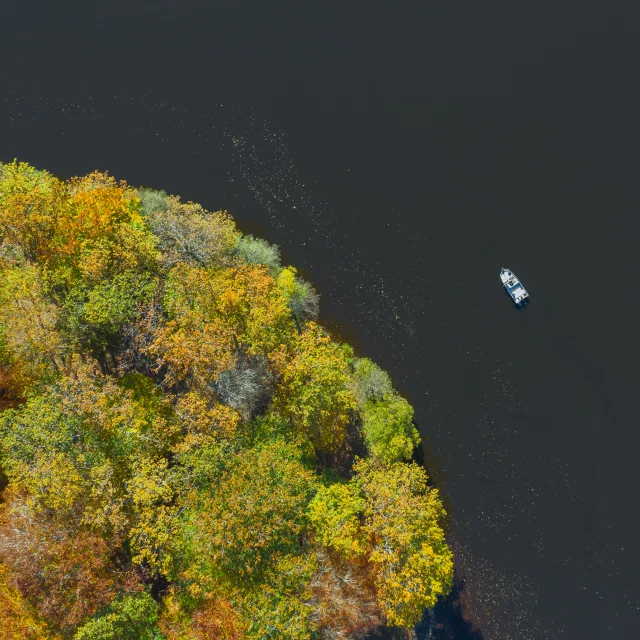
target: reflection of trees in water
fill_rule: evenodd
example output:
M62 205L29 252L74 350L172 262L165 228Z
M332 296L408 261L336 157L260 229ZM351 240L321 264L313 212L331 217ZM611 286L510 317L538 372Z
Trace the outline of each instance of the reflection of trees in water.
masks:
M441 598L438 603L433 609L425 610L423 619L415 628L415 636L409 631L397 629L387 629L368 636L366 640L485 640L484 634L465 618L465 606L463 602L463 594L465 590L465 579L460 579L455 582L450 594L445 598Z
M484 636L481 630L474 629L473 624L465 619L464 605L462 601L462 595L465 589L465 580L458 580L449 594L446 598L441 599L434 608L425 612L423 620L416 628L416 636L418 640L483 640Z

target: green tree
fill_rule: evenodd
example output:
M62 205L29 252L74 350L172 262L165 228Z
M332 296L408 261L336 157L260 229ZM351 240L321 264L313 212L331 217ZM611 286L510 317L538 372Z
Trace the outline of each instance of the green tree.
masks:
M74 286L65 297L61 323L68 336L81 348L101 349L107 346L122 330L125 325L133 321L140 305L150 302L154 294L155 282L132 273L121 273L92 287L82 284Z
M387 463L411 458L414 448L420 443L420 437L413 423L413 409L409 403L398 395L391 393L386 393L381 400L370 400L366 403L362 413L363 423L363 431L366 443L372 455Z
M169 207L168 201L169 197L167 193L163 190L157 190L141 187L137 188L137 194L140 200L140 208L142 216L146 219L152 218L157 211L167 211Z
M300 537L306 527L305 508L315 488L315 477L300 461L300 451L294 446L278 440L256 448L239 452L229 463L228 469L223 473L218 484L198 495L195 504L185 513L184 526L195 561L203 574L223 576L229 582L235 585L254 582L267 570L270 563L276 558L300 553Z
M78 629L74 636L74 640L159 640L163 637L158 628L158 604L148 593L142 592L123 596L115 600L110 604L105 613L91 620Z

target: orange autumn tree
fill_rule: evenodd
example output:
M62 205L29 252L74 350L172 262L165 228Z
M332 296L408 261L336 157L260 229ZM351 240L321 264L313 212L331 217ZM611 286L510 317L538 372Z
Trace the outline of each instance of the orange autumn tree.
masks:
M0 639L85 640L225 639L230 640L358 638L382 625L410 628L451 586L452 562L441 525L445 516L437 491L430 487L424 470L407 462L419 441L410 405L394 391L388 374L334 339L317 322L318 294L291 266L283 266L277 247L239 232L232 217L148 188L135 188L100 171L65 181L16 160L0 169Z
M112 177L97 171L83 178L75 178L69 181L56 221L51 247L51 256L48 262L53 281L69 285L78 281L93 284L117 273L131 272L144 273L154 269L159 256L155 248L156 241L145 225L138 211L139 201L134 190L130 189L124 182L118 183Z
M159 367L165 366L167 381L172 384L187 379L197 388L207 388L221 373L234 365L240 349L251 355L267 355L281 348L294 338L294 328L286 301L272 278L263 267L243 265L237 268L207 269L180 264L169 271L164 302L169 320L157 331L156 338L149 348L149 352L157 358Z

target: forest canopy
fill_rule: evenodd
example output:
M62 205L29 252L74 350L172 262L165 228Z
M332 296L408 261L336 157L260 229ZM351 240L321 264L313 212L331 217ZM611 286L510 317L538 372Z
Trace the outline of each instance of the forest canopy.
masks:
M443 534L444 509L423 468L410 460L419 440L410 404L394 390L388 374L334 338L317 321L319 294L290 266L283 266L278 247L240 232L227 211L214 212L161 191L133 187L99 171L65 181L16 160L0 169L0 639L155 639L357 639L383 625L411 629L451 586L454 564Z

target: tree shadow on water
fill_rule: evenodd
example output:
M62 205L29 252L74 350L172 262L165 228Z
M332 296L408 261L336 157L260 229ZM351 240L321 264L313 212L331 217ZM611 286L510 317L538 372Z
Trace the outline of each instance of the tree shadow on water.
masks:
M440 600L433 609L425 611L423 619L416 627L416 640L484 640L484 636L481 630L475 629L473 624L465 619L464 612L464 605L461 597L465 588L464 580L462 579L456 582L448 596Z
M464 605L461 597L466 586L463 579L456 581L450 594L445 598L440 599L433 609L425 610L422 621L415 628L415 632L393 628L381 628L377 632L366 636L366 640L485 640L482 630L475 629L473 624L464 618Z

